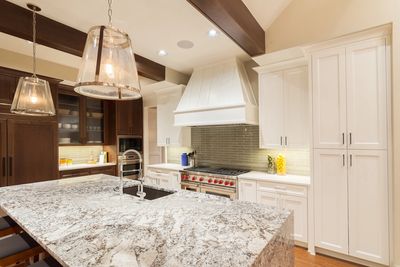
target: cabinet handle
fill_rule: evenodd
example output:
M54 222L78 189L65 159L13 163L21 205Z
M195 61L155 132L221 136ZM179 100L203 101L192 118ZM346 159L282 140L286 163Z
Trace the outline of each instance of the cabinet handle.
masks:
M343 161L342 159L342 165L345 166L345 154L341 155L344 157L342 157Z
M345 135L346 134L342 133L342 143L344 146L345 142Z
M286 135L285 137L285 144L287 147L288 143L288 139Z
M9 176L12 176L12 157L9 157Z
M281 147L283 144L283 137L281 135L280 140Z
M349 136L349 143L351 146L352 142L352 134L350 131Z
M350 167L352 167L352 154L350 154Z
M2 158L2 163L3 177L7 176L6 175L6 170L5 157Z

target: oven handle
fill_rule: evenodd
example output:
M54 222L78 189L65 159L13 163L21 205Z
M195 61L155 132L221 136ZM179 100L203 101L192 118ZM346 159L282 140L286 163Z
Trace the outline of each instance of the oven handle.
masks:
M232 193L236 193L236 188L230 188L232 187L227 188L219 187L220 186L208 185L200 185L201 189L211 189L216 190L221 192Z

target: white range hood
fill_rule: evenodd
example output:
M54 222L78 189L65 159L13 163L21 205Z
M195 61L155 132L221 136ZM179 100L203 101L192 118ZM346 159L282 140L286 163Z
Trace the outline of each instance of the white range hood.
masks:
M247 124L258 125L258 106L246 72L243 64L236 59L231 59L219 63L194 69L185 91L175 111L175 126L195 126L216 125L239 124Z

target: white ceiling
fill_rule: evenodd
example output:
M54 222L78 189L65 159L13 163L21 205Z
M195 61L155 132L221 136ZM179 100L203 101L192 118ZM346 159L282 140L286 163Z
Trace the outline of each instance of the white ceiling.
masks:
M210 28L217 28L185 0L119 0L113 2L113 25L127 32L130 36L136 53L168 67L186 73L190 73L194 67L201 66L235 56L244 59L249 58L244 51L229 38L219 31L219 35L215 38L208 37L207 33ZM41 14L60 22L85 32L93 25L107 25L107 0L71 0L65 1L43 0L10 0L16 4L25 7L27 2L32 2L42 8ZM269 25L291 0L243 0L249 9L255 16L261 26ZM79 68L79 58L50 48L40 47L38 51L38 57L58 63ZM30 55L32 45L25 41L0 33L0 48ZM194 47L190 49L179 48L176 43L181 40L189 40L194 43ZM169 54L164 57L157 55L160 49L166 50Z
M247 7L256 19L257 21L264 30L266 30L270 27L273 22L290 3L293 0L242 0Z

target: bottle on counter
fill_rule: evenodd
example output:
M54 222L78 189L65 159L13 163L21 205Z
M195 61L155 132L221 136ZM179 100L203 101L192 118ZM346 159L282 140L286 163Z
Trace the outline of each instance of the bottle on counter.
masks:
M277 174L280 175L286 175L286 159L284 155L279 153L276 159L276 166Z
M275 160L271 155L267 155L267 173L270 174L274 174L276 173L276 169Z

